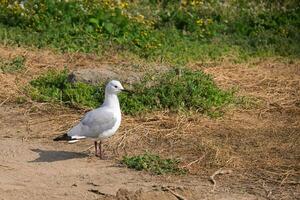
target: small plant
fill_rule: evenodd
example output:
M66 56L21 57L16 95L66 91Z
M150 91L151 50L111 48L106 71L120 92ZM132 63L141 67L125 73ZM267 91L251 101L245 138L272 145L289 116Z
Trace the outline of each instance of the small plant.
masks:
M175 159L164 159L157 155L146 153L142 155L133 156L129 157L130 156L124 156L121 162L122 163L124 164L129 168L135 169L139 171L143 170L159 175L169 173L178 174L182 174L186 173L186 170L179 168L178 163L179 165L179 160Z
M0 67L1 71L3 71L5 73L11 73L21 71L23 69L24 69L25 58L21 56L18 56L14 58L11 60L7 61L3 61L1 62L0 60Z
M85 107L94 108L99 106L100 102L103 98L103 85L100 85L99 87L79 82L73 84L68 81L68 74L67 70L59 72L55 71L50 71L47 73L30 82L30 86L28 89L30 95L32 99L39 101L48 101L64 103L65 104L76 107Z
M138 113L145 110L150 110L167 109L175 111L182 110L195 110L200 113L213 114L214 112L218 112L221 107L233 101L233 93L230 91L224 91L218 88L210 76L201 71L194 71L186 69L174 69L162 75L156 76L149 76L141 83L135 85L135 92L130 97L122 95L120 96L123 109L126 113L132 113L130 114ZM149 81L152 85L150 87Z

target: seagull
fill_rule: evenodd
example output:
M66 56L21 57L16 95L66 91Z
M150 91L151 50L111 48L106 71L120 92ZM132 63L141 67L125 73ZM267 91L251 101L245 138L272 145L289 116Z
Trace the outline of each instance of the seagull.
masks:
M52 140L57 141L66 140L70 143L74 143L82 139L90 138L94 139L95 151L95 155L101 159L103 159L103 155L101 147L102 145L102 140L108 138L115 134L119 127L121 123L121 111L119 102L117 94L123 91L128 91L124 89L120 82L116 80L112 80L106 85L105 92L105 98L103 104L98 108L90 111L82 118L80 122L63 135L57 137Z

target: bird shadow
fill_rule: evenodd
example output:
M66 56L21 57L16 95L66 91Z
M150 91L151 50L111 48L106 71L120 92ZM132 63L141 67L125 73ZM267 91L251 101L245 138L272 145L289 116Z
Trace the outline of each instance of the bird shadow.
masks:
M66 160L77 158L83 158L88 157L88 155L83 153L72 152L66 151L60 151L46 150L36 149L32 149L30 150L39 154L39 157L34 160L27 162L52 162Z

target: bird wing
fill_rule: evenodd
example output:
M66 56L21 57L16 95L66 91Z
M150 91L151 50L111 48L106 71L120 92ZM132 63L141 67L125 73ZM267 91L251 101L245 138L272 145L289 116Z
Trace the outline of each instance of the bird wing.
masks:
M117 121L117 119L113 111L109 109L101 108L102 107L99 108L91 111L86 114L82 119L79 124L72 128L68 133L69 136L81 136L97 138L99 135L100 134L110 129L114 126Z

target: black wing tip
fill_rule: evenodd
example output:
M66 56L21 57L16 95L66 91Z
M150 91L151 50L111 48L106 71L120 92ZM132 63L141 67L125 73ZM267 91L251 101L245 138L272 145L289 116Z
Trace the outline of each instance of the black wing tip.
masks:
M59 136L53 139L53 141L70 141L71 140L71 136L68 136L66 132L65 134Z

